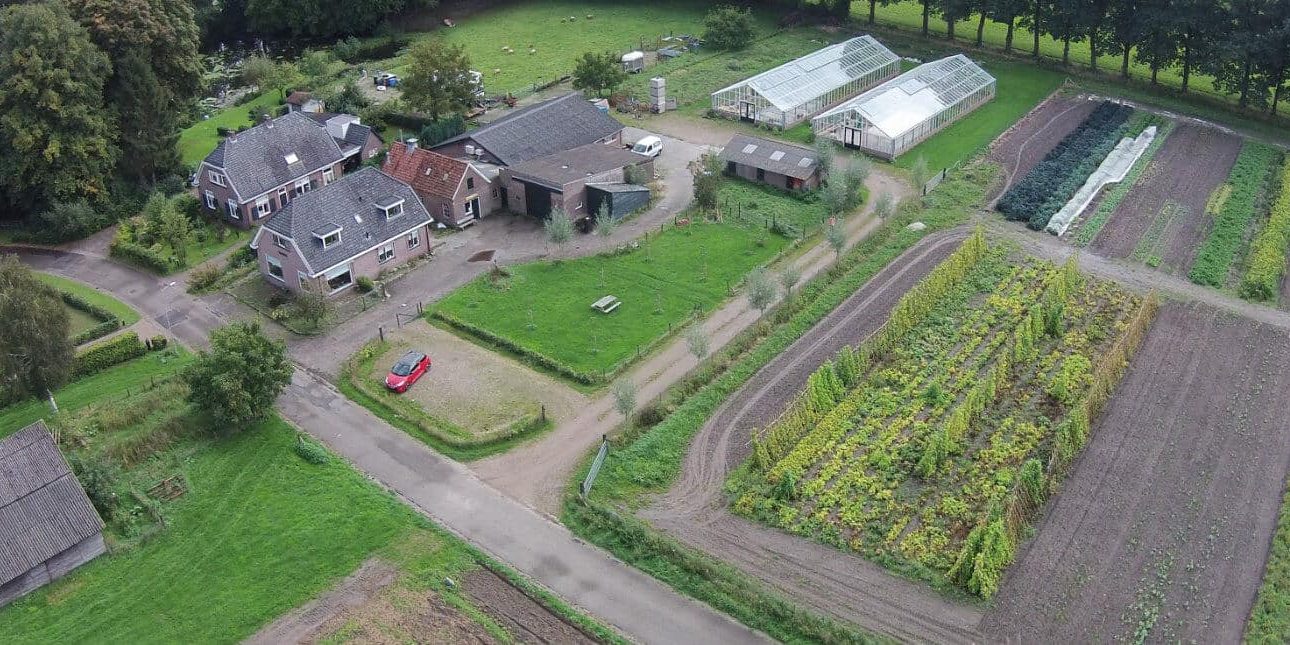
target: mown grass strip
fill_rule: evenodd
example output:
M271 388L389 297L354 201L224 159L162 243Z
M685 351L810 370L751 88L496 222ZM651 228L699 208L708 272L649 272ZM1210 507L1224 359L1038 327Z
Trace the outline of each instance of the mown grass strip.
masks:
M626 509L644 504L646 494L665 491L678 477L685 452L696 433L727 397L890 262L929 233L962 224L999 173L996 165L979 163L953 176L928 197L926 209L907 211L893 218L846 254L833 268L804 285L795 298L780 305L770 323L760 323L737 337L720 352L648 407L658 411L671 410L662 421L650 426L630 425L617 437L589 498L585 503L572 494L589 466L590 456L571 481L562 518L573 531L685 593L714 606L749 626L785 642L872 642L880 639L801 609L736 570L703 553L682 546L629 515ZM915 220L927 225L924 231L912 231L905 227Z
M1245 239L1250 224L1267 206L1267 185L1273 170L1280 161L1281 153L1271 146L1246 140L1225 184L1225 200L1219 193L1219 199L1208 208L1216 218L1213 227L1198 252L1189 276L1193 283L1217 287L1223 286L1227 281L1232 266Z
M35 272L34 274L40 281L53 287L59 291L71 294L92 305L102 309L119 319L122 326L128 326L138 321L140 316L133 308L105 293L95 288L83 283L49 273Z
M1157 136L1130 170L1123 181L1110 188L1095 213L1080 225L1075 237L1075 244L1079 246L1087 246L1094 240L1124 198L1133 188L1150 164L1156 152L1160 149L1175 126L1174 121L1168 121L1162 128Z
M1257 301L1270 301L1277 297L1286 268L1287 245L1290 241L1290 160L1282 168L1279 194L1271 210L1269 218L1255 238L1251 248L1250 262L1239 289L1240 297Z

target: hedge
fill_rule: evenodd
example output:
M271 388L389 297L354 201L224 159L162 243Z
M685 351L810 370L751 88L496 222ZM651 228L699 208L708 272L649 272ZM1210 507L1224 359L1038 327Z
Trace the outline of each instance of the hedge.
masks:
M111 318L81 332L72 337L71 342L73 346L77 346L105 336L119 329L121 325L121 321L116 318Z
M127 332L117 337L90 347L77 354L73 362L72 373L72 378L77 379L85 377L122 363L144 355L148 351L135 332Z
M1268 182L1281 154L1271 146L1251 141L1246 141L1225 185L1230 192L1218 205L1213 227L1198 252L1189 275L1193 283L1221 287L1227 280L1229 271L1244 240L1250 223L1260 211L1260 197L1272 194L1268 187ZM1266 208L1266 201L1261 205Z
M1253 242L1249 265L1239 290L1241 297L1252 300L1267 301L1275 299L1280 289L1280 283L1285 273L1287 245L1290 241L1290 160L1282 169L1280 191L1268 220Z
M608 382L609 376L576 370L565 365L559 361L534 350L512 342L508 339L483 328L441 311L437 310L430 315L450 326L523 357L528 362L535 366L586 385L597 385ZM615 374L626 365L621 365L614 368L610 374Z
M106 309L89 302L77 295L66 291L59 291L61 298L68 306L81 311L100 321L98 324L75 335L71 338L72 345L79 345L96 339L111 333L122 326L122 321Z
M143 267L160 274L167 274L178 268L171 259L143 246L133 242L118 239L113 241L110 247L110 255Z

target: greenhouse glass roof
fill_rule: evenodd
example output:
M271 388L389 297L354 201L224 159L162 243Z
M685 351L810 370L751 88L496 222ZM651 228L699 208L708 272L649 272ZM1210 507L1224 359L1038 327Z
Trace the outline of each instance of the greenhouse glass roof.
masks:
M867 122L887 136L893 138L898 137L919 124L994 82L994 78L968 58L960 54L923 64L864 93L818 116L816 120L854 110Z
M826 47L718 91L713 94L725 92L744 86L750 87L777 108L786 111L893 63L899 61L899 57L873 38L865 35Z

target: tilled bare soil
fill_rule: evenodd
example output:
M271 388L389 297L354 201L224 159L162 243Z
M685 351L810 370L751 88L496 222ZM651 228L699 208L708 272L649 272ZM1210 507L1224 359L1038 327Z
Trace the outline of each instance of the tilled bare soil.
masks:
M1290 400L1290 344L1285 331L1196 304L1166 303L1060 493L1050 504L1032 542L1024 547L980 629L987 639L1029 643L1104 642L1142 638L1152 642L1238 643L1263 573L1290 457L1290 421L1285 414L1285 401Z
M805 383L807 376L844 346L857 343L880 327L897 301L956 247L966 231L960 230L929 236L897 259L758 373L720 407L694 440L686 457L682 481L641 515L675 537L738 568L799 603L856 625L913 642L980 642L975 626L980 619L979 609L947 600L923 585L899 578L863 558L736 517L728 511L722 492L725 477L748 455L750 433L772 421Z
M479 569L468 574L462 581L462 588L471 599L488 614L498 620L521 643L592 644L596 642L489 569Z
M992 147L988 158L1002 164L1006 181L989 197L994 198L1006 191L1009 186L1018 181L1037 165L1052 148L1077 127L1098 105L1097 101L1080 98L1054 96L1033 110L1010 128Z
M1209 231L1213 219L1204 213L1209 196L1215 188L1224 182L1240 150L1241 139L1213 128L1180 122L1168 137L1139 180L1120 203L1093 242L1093 247L1103 255L1121 258L1130 256L1167 202L1176 202L1181 208L1162 236L1161 267L1175 274L1184 274L1189 270L1199 246Z

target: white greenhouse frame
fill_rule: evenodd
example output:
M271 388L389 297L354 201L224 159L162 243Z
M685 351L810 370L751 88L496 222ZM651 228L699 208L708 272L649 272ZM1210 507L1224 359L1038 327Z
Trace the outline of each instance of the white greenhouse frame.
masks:
M837 103L853 96L898 73L901 59L871 36L864 35L831 45L712 93L712 110L720 115L782 129L788 128Z
M886 159L893 159L993 98L996 92L996 79L964 55L959 54L921 65L815 117L812 121L812 129L817 138L828 138Z

